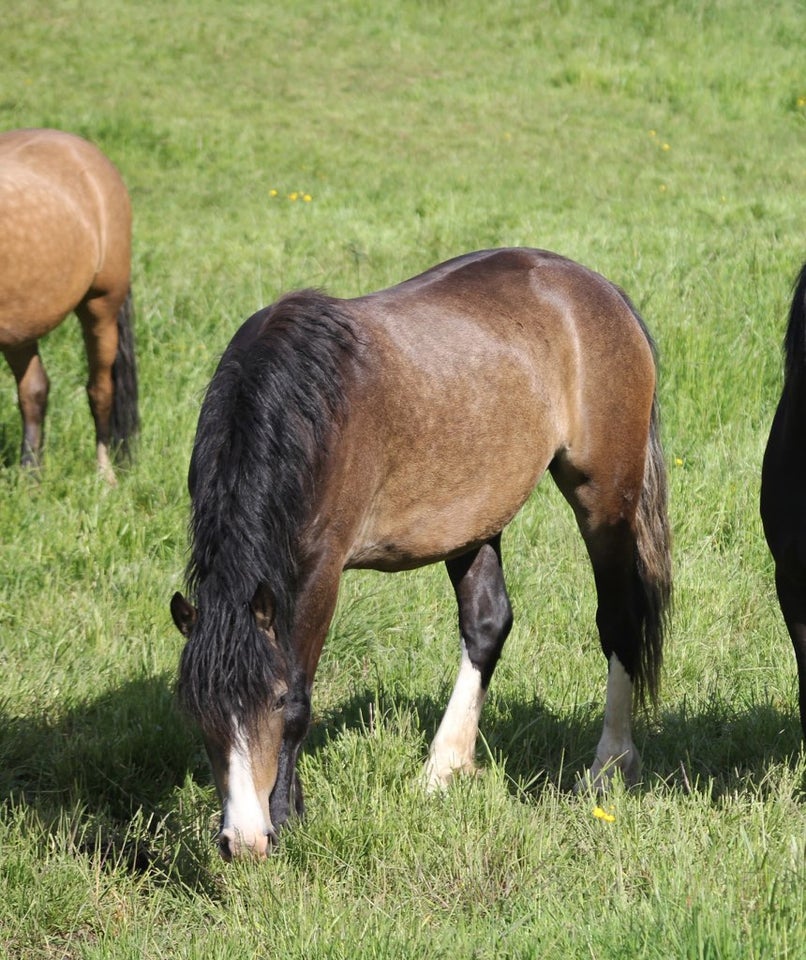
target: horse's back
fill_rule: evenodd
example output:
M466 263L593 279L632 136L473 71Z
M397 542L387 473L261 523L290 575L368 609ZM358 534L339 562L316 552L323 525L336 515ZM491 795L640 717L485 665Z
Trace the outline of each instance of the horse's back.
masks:
M439 373L448 363L490 369L511 358L539 372L542 382L568 382L581 377L588 383L609 379L613 370L631 361L654 376L654 364L646 332L623 294L610 281L578 263L549 252L524 248L482 251L451 260L398 285L352 301L365 323L382 332L409 361L416 357L417 366Z
M639 318L621 291L600 275L571 260L544 251L519 248L478 252L452 260L397 286L349 302L377 348L385 406L394 405L399 418L410 421L414 412L429 420L437 416L455 431L469 419L489 437L539 431L553 436L559 445L571 442L594 426L590 418L610 417L640 395L647 415L655 383L655 369L650 340Z
M372 485L372 506L351 561L352 565L399 565L409 555L412 564L486 540L510 521L556 456L574 457L583 471L597 458L631 456L638 474L644 461L632 452L644 449L655 383L654 362L645 330L622 294L604 278L569 260L542 251L513 249L476 253L450 261L387 290L348 301L359 328L369 342L370 373L350 407L358 414L350 420L365 482ZM420 521L427 508L429 523Z
M10 346L40 337L54 326L92 290L95 294L109 292L122 302L129 284L131 247L131 209L128 194L118 171L97 147L75 135L53 130L16 130L0 134L0 219L4 223L0 236L0 346Z

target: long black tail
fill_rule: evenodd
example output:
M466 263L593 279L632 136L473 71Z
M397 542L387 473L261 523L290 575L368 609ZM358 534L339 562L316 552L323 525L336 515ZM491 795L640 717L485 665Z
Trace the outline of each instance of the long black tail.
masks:
M656 387L653 395L642 489L636 513L636 565L643 622L641 641L636 673L633 678L636 700L643 704L657 702L663 656L663 647L671 611L672 589L671 535L667 509L668 493L666 466L660 438L660 422ZM657 369L657 350L652 337L638 310L623 290L616 288L638 322L650 346Z
M110 427L110 431L113 450L118 458L125 461L130 459L131 455L130 441L139 430L138 397L138 387L133 326L134 314L132 295L130 290L118 313L118 348L112 372L114 388Z
M653 397L653 402L642 490L636 515L636 544L638 576L642 594L644 619L642 645L636 678L636 695L639 700L656 702L663 655L663 646L670 610L672 594L671 539L667 510L667 483L665 462L660 442L657 397Z

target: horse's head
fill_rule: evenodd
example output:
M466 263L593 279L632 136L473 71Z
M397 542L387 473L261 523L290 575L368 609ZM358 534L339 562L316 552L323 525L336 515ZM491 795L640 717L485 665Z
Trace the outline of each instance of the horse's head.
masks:
M288 681L283 670L273 671L267 684L265 675L255 666L258 677L245 678L233 683L232 678L216 677L214 672L237 668L207 656L196 639L200 613L181 594L176 593L171 600L171 611L175 624L187 640L180 676L180 688L185 705L199 724L222 806L221 828L218 839L221 853L225 860L250 855L263 859L276 843L279 824L273 824L270 809L270 798L278 779L288 693ZM271 649L275 643L271 625L256 615L259 641ZM217 696L217 685L227 679L234 694ZM250 710L245 714L238 690L249 702ZM255 706L255 679L258 683L261 705ZM227 683L222 683L220 689L227 690Z

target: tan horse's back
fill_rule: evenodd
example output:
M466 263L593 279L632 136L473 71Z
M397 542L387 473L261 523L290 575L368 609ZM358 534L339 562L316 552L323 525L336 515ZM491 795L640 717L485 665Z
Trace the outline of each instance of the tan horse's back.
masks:
M615 462L630 490L640 490L655 378L651 347L630 307L611 283L587 268L554 254L520 249L485 251L451 261L395 287L348 302L384 360L382 374L350 401L357 413L350 426L362 435L353 448L363 463L346 463L346 474L363 476L372 489L366 498L372 505L351 548L348 565L394 569L440 558L485 541L508 524L552 461L591 475ZM394 422L397 445L379 442L370 457L366 451Z
M103 293L122 304L130 285L131 209L127 192L116 168L95 146L77 136L54 130L19 130L0 134L0 287L0 349L39 338L54 327L89 294Z

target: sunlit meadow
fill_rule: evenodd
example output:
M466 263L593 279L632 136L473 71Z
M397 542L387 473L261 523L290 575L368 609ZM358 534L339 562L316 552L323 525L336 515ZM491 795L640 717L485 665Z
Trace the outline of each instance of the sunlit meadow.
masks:
M124 173L135 208L134 282L143 425L136 463L111 490L96 477L80 332L71 318L41 344L52 385L45 471L37 484L16 469L20 432L12 377L0 372L0 659L0 947L12 958L532 958L800 958L806 956L806 766L797 719L794 659L778 612L757 511L760 462L781 379L780 347L793 278L806 256L806 49L800 0L761 5L745 0L494 0L313 3L6 0L0 34L0 127L56 126L97 141ZM312 285L346 297L384 286L466 250L516 244L545 247L582 261L626 288L658 342L663 433L670 479L676 592L659 711L638 721L644 784L599 799L571 792L577 774L590 759L601 727L605 666L596 639L591 574L569 510L547 479L504 535L505 565L516 621L482 718L481 777L426 799L417 777L458 667L456 616L445 570L347 575L315 688L313 726L300 763L309 811L267 864L224 865L213 842L217 803L201 742L174 706L173 683L181 644L166 604L182 583L187 544L187 466L201 395L221 352L241 320L285 290Z

